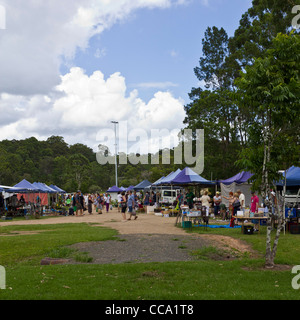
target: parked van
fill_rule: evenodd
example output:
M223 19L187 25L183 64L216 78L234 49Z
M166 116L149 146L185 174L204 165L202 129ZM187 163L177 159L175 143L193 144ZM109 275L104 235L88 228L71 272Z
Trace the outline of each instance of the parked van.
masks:
M175 190L167 189L166 190L162 190L161 199L160 203L165 204L167 203L172 204L176 201L179 190Z

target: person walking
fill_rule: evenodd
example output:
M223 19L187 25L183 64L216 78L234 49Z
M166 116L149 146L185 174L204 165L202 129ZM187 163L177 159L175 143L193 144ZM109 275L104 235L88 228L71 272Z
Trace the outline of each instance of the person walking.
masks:
M254 216L257 212L258 213L259 202L259 198L258 197L255 193L255 191L252 191L251 194L252 195L251 199L250 216ZM257 220L252 220L252 222L254 225L254 231L258 231L259 229L259 220L255 219Z
M122 196L121 192L118 192L117 198L118 204L118 212L120 212L122 207L121 203L122 201Z
M79 212L81 217L83 214L83 207L81 197L81 192L78 190L75 196L75 201L76 211L76 215L77 217Z
M122 219L123 217L122 221L125 222L127 221L126 218L127 201L124 190L121 194L122 196L121 205L121 209Z
M129 220L131 220L131 217L134 216L134 220L138 219L137 218L135 208L135 199L133 193L132 195L132 191L129 191L129 194L127 202L128 210L128 211L130 215L128 219Z
M110 196L107 192L104 197L104 201L106 206L106 212L108 213L109 212L110 202Z
M92 209L93 201L92 196L93 195L89 194L88 199L88 213L91 214L92 214Z
M150 196L148 190L145 195L143 200L144 208L144 209L147 214L147 206L149 206L150 202Z

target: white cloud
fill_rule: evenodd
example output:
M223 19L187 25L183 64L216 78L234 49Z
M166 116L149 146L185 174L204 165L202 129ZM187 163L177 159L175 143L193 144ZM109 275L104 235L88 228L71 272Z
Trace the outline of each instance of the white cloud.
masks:
M186 4L187 0L64 0L63 4L57 0L46 1L26 0L2 0L1 4L6 8L6 29L0 33L0 90L0 111L2 115L0 121L0 139L21 139L32 136L43 140L52 135L62 135L69 144L80 142L89 145L97 144L96 135L98 130L110 126L110 120L129 121L130 129L139 126L148 131L152 128L180 128L184 117L183 102L173 97L171 93L158 91L147 104L140 98L137 90L133 90L128 94L125 78L119 73L115 73L106 78L99 70L90 76L74 65L73 58L77 50L88 48L91 37L101 33L115 24L125 20L136 10L143 8L157 8L164 9L176 5ZM149 87L163 90L177 85L171 82L145 83L135 87ZM61 78L60 69L62 62L73 69ZM103 57L106 53L105 48L99 48L95 53L95 57Z
M95 35L100 33L114 24L124 20L134 11L141 8L167 8L173 5L183 4L183 1L163 0L63 0L63 6L60 0L43 1L29 0L24 1L14 0L2 0L2 4L6 11L7 22L6 29L0 33L0 47L5 49L0 50L0 68L1 72L0 83L0 92L25 95L36 94L47 94L53 87L59 83L60 67L63 58L72 59L77 49L86 49L89 43L89 39Z
M151 129L166 129L170 132L174 129L181 129L185 114L182 100L173 97L171 93L158 91L147 104L139 97L137 90L132 90L128 95L125 78L118 72L105 79L103 73L97 70L89 77L81 68L72 68L70 72L61 78L61 84L49 95L20 96L5 94L0 95L0 112L7 109L11 110L2 126L0 133L0 139L21 139L27 137L34 136L39 139L46 139L52 135L62 135L69 144L80 142L95 148L99 143L96 136L100 129L112 129L111 120L128 121L128 130L141 129L145 131L150 138Z

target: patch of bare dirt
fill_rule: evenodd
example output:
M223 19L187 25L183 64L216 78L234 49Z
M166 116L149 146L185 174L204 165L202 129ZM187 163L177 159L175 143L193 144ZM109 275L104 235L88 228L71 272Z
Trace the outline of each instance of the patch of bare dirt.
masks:
M20 221L0 222L0 226L19 225L39 225L69 223L86 223L97 226L109 227L118 231L121 240L111 242L78 244L76 245L89 252L100 252L96 259L100 263L112 263L118 259L121 261L160 261L191 260L191 256L188 251L192 249L193 245L200 249L204 245L217 247L228 252L232 252L237 256L247 253L254 257L258 255L249 245L242 241L226 236L206 234L188 234L185 229L175 227L175 217L162 217L151 214L138 214L138 220L122 221L121 214L115 209L107 213L100 214L94 213L91 215L87 214L83 216L64 216L54 217L47 219L37 219ZM17 234L35 234L41 231L28 232L21 231ZM178 248L179 243L183 241L187 243ZM178 243L174 238L180 239ZM152 257L149 256L152 251L153 253ZM127 259L130 254L131 259Z
M234 251L239 255L249 254L250 256L251 257L256 258L260 257L258 253L254 250L252 248L249 244L241 240L237 239L227 236L220 235L202 234L203 235L199 235L204 239L207 239L217 247L224 250L228 249Z

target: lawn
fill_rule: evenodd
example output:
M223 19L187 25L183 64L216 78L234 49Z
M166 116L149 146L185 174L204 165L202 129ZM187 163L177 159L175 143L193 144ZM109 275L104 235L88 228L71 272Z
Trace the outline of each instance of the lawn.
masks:
M0 264L6 268L6 290L0 290L0 300L7 300L145 300L235 300L252 299L273 300L277 299L290 300L300 298L300 291L292 289L291 282L294 275L290 271L263 270L264 260L245 257L229 261L215 261L199 256L197 261L187 262L147 263L129 263L117 265L99 265L84 263L73 265L63 265L41 266L40 262L43 257L65 253L63 249L66 245L86 241L102 241L113 239L117 232L106 228L85 224L42 225L30 226L12 226L8 225L0 228L0 241L1 245ZM295 265L299 263L300 236L288 234L281 236L276 261L281 264ZM260 234L250 235L242 235L240 229L215 229L201 230L194 228L193 232L221 234L239 238L251 243L255 249L263 253L265 249L265 229ZM40 232L35 234L11 235L20 231Z

